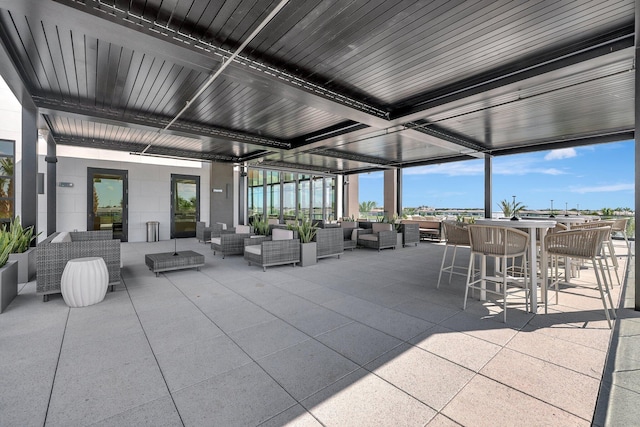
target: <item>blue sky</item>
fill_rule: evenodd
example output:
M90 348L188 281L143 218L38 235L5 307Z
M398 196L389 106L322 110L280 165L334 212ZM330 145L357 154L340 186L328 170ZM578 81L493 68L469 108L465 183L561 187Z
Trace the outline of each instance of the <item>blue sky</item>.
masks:
M596 210L606 207L614 209L620 207L634 208L634 141L619 142L498 157L493 159L493 194L494 210L499 210L497 203L504 199L511 201L513 195L529 209L548 209L553 198L554 210L564 210L566 203L571 210L576 208ZM439 208L482 208L484 204L484 160L471 160L462 162L408 168L403 170L403 207L415 207L423 205ZM383 205L383 172L360 174L359 201L375 201L379 207Z

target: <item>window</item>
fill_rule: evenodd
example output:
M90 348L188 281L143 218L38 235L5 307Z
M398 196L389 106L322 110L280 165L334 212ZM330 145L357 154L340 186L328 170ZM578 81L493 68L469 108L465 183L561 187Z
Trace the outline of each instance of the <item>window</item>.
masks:
M263 170L248 170L247 196L248 216L251 217L258 215L262 215L264 207L263 205L264 199L263 176Z
M13 219L15 214L15 196L14 192L15 186L14 168L15 162L14 153L15 141L5 140L0 140L0 222L7 223Z
M336 178L332 176L315 176L290 172L285 172L255 169L249 169L247 177L247 195L248 217L251 218L266 212L269 218L277 218L281 220L288 220L303 217L328 220L336 218Z

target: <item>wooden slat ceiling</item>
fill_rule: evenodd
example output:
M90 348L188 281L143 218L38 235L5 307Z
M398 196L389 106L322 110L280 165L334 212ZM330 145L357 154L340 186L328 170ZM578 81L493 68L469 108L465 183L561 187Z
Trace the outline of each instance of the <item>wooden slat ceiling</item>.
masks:
M635 1L627 0L528 1L413 1L357 0L289 1L212 84L194 98L213 74L281 2L274 0L0 0L1 72L16 93L28 93L58 143L101 147L234 163L253 162L343 173L444 162L573 144L586 144L632 137L634 126L633 30Z

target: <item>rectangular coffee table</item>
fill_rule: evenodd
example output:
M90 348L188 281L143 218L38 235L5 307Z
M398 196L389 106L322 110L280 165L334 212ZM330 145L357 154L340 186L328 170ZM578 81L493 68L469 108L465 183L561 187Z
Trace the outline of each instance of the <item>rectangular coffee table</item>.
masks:
M170 271L191 268L196 268L197 270L204 265L204 257L203 255L193 251L179 251L176 256L174 252L147 254L145 256L145 263L149 268L152 271L158 276L159 272Z

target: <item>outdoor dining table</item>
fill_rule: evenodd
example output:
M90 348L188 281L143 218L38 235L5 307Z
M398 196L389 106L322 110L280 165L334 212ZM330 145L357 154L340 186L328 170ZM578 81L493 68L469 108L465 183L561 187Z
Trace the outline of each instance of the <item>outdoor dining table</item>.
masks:
M549 228L554 228L557 223L555 219L538 219L534 220L522 219L517 220L503 219L477 219L475 222L481 225L486 225L508 227L523 229L528 229L530 237L530 246L529 251L530 255L529 266L529 274L531 285L531 312L536 313L538 300L537 295L538 284L537 275L537 265L536 230L539 230L539 234L541 243L540 248L540 266L547 266L546 254L544 250L544 238ZM542 277L540 286L542 302L546 305L547 275L547 268L541 268Z
M588 218L577 216L572 216L558 215L553 217L526 217L526 220L532 220L539 221L552 220L562 224L567 225L570 229L573 224L581 224L586 222Z

